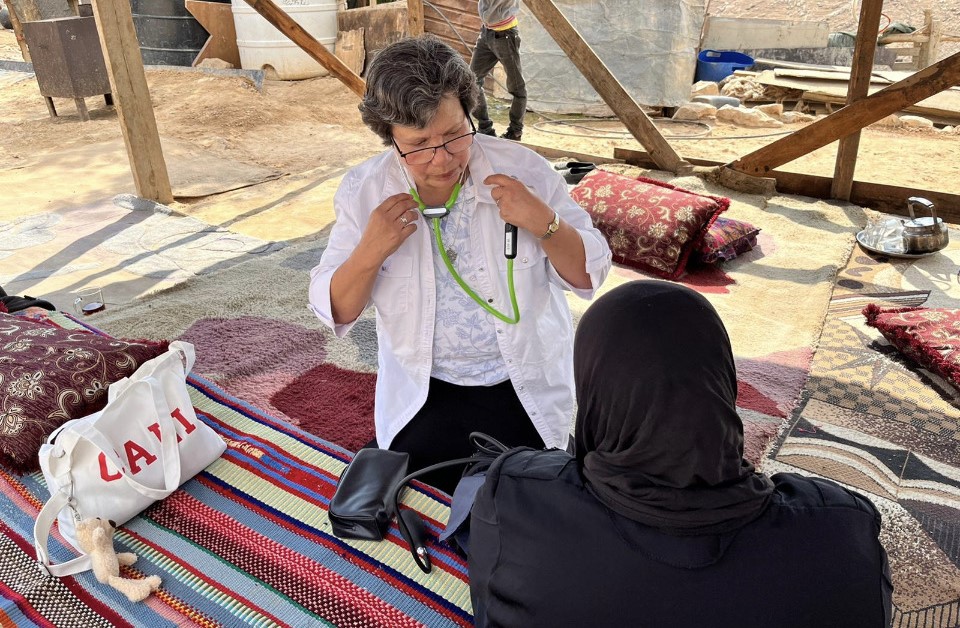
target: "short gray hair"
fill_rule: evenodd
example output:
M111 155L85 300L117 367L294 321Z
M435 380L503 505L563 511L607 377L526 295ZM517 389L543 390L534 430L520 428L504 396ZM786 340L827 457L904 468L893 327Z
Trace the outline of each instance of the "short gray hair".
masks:
M366 91L359 108L364 123L388 145L392 142L392 125L422 128L428 125L435 115L444 96L449 95L457 96L467 116L474 110L478 96L478 88L475 76L462 56L454 49L434 36L427 35L415 38L406 38L381 50L369 66L366 77Z

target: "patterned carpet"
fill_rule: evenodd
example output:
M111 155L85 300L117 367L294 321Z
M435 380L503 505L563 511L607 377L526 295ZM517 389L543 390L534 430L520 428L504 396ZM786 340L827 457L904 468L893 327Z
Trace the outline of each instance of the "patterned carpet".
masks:
M127 577L160 576L161 589L142 603L130 603L118 591L97 582L91 572L59 579L46 576L35 566L32 542L33 522L48 494L41 474L15 475L0 470L0 626L87 627L224 626L463 626L472 624L465 563L445 544L429 543L434 570L429 576L419 571L395 525L384 542L344 541L332 535L326 509L349 453L230 396L206 379L191 375L188 388L199 418L219 433L229 445L223 456L168 498L153 505L118 531L114 547L138 554L138 562L121 573ZM422 513L429 533L435 537L446 521L448 498L422 486L406 493L403 502ZM56 531L50 545L55 563L73 555ZM72 325L65 317L55 315L61 324Z
M888 552L895 590L894 627L943 627L960 625L960 392L943 379L905 360L875 329L866 326L862 310L870 302L886 307L924 306L933 307L956 306L960 297L960 248L955 230L951 232L954 244L945 251L920 260L898 260L871 256L857 248L839 276L807 384L788 428L762 467L768 472L793 469L829 477L870 495L884 516L882 540Z

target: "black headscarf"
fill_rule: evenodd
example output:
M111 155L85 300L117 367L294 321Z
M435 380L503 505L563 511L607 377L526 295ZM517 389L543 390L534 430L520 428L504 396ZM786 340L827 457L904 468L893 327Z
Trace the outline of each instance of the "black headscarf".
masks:
M735 407L737 388L735 366L728 335L716 311L701 294L679 285L654 281L635 281L617 288L597 300L582 317L576 333L574 362L578 404L575 454L587 484L608 508L631 519L676 535L712 534L732 531L762 513L774 485L743 459L743 426Z

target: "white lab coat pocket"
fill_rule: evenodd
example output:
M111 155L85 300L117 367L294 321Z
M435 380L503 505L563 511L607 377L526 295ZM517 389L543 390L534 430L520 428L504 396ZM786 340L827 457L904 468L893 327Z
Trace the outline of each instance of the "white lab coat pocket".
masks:
M411 288L414 266L413 257L398 252L393 254L382 263L372 293L372 301L381 316L404 313L410 308Z

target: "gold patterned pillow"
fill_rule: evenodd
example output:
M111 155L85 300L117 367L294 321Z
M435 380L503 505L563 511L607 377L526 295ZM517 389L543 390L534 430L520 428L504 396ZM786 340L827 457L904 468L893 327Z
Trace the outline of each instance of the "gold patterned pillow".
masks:
M571 192L571 196L591 215L594 224L607 238L615 262L631 266L664 278L674 280L682 275L690 255L698 245L717 216L729 207L729 199L698 194L658 181L641 177L636 179L603 170L595 170L587 175Z
M168 342L132 341L110 338L84 331L66 330L48 322L40 322L0 312L0 464L20 473L39 469L38 453L40 446L49 434L66 421L88 415L103 408L107 399L107 387L113 382L130 375L143 363L165 352Z

